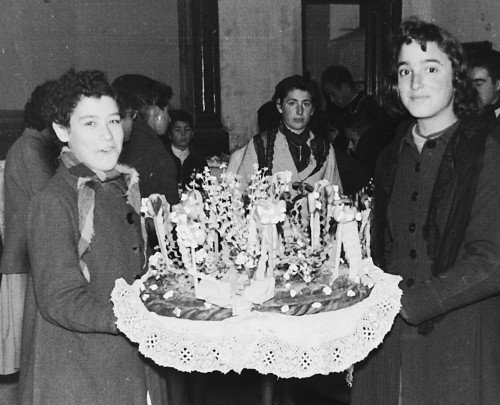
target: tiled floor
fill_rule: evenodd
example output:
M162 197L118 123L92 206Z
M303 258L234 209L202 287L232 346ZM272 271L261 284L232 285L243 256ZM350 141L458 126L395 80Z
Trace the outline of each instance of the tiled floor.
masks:
M292 379L288 380L278 380L276 387L276 394L274 404L287 405L346 405L349 401L349 392L346 386L344 374L333 374L328 376L317 376L303 380ZM261 388L262 376L254 371L244 370L241 375L234 373L223 374L219 373L212 373L208 374L207 405L262 405ZM15 405L16 376L0 376L0 405ZM172 405L186 405L184 404L168 404Z

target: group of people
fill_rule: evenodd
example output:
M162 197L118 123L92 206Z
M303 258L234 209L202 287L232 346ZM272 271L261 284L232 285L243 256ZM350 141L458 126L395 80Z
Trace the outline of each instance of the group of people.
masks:
M349 175L339 156L352 159L374 177L372 250L375 263L387 272L401 276L402 308L383 344L355 367L351 404L495 404L500 400L500 305L500 182L493 181L500 168L500 127L497 123L500 82L497 69L478 61L470 71L461 45L451 34L435 25L413 18L403 22L396 41L388 86L394 108L407 117L392 135L383 112L375 100L357 89L347 69L333 66L323 74L321 86L330 103L326 116L317 105L317 86L302 76L285 77L276 87L271 106L278 114L278 119L230 157L229 169L248 179L256 165L270 173L290 169L297 193L301 185L325 179L341 187ZM167 388L163 370L139 354L136 347L117 331L110 295L117 277L130 283L142 273L149 250L140 215L140 198L153 193L164 194L172 205L179 201L178 189L191 181L191 173L207 163L188 148L194 127L189 113L169 110L171 88L140 75L125 75L109 84L101 71L70 72L35 89L25 110L28 129L9 151L5 170L6 227L1 267L3 288L12 281L25 296L21 357L9 359L20 367L19 395L21 404L151 404L180 403ZM25 287L12 277L24 273ZM485 96L489 82L494 98ZM479 109L477 93L481 95L483 110Z

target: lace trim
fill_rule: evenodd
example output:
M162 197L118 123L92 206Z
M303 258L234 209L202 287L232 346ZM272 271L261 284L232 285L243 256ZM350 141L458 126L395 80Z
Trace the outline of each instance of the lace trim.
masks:
M117 280L112 295L118 328L133 342L138 343L140 352L162 366L173 367L182 371L220 371L226 373L232 370L238 372L245 368L255 369L263 374L271 373L283 378L297 377L303 378L318 374L346 371L355 363L362 360L381 343L385 335L391 328L395 317L400 309L401 291L398 286L401 277L387 274L374 266L369 273L375 284L371 296L350 307L335 311L303 316L290 316L279 314L254 312L245 316L228 318L222 321L196 321L160 316L147 310L139 297L141 281L137 280L130 286L122 279Z

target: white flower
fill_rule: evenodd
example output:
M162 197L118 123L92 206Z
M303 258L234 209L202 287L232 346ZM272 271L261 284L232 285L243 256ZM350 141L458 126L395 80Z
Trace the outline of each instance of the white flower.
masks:
M329 286L325 286L323 289L324 294L326 295L330 295L332 294L332 290Z
M247 252L241 251L243 252L239 252L235 260L235 264L238 265L245 265L245 264L248 260L249 259L246 253Z
M259 202L256 206L255 212L258 219L263 224L276 224L285 220L286 212L286 202L282 200L277 201L279 202L273 202L268 200L264 200Z
M287 305L285 305L281 307L281 312L284 313L285 313L289 311L289 306Z
M148 262L150 266L159 267L163 261L163 257L161 253L162 252L156 252L155 254L149 257Z
M195 252L195 259L196 263L203 263L206 259L208 255L205 249L201 249Z
M177 307L176 306L174 310L173 311L173 312L176 317L180 317L181 313L181 309Z
M347 290L347 296L349 297L353 297L357 294L352 290L349 290L348 292Z
M290 284L289 282L285 284L285 287L288 289L292 288L291 287L291 282Z
M304 282L308 283L312 281L312 277L308 274L304 275L303 278Z
M164 294L163 293L163 298L166 300L172 297L173 297L174 293L174 291L173 290L169 290L169 291Z
M255 267L256 267L256 265L253 259L251 258L249 258L245 265L246 268L251 269Z
M158 287L156 284L152 284L150 287L150 290L155 291L159 288Z
M142 296L142 300L145 301L151 296L149 294L145 294Z
M314 302L311 306L313 307L311 308L316 308L316 309L321 307L323 305L319 302Z
M294 298L297 294L297 292L296 291L292 289L291 291L290 289L290 293L289 291L291 297Z
M283 274L283 278L286 280L289 280L291 276L290 275L288 271Z
M281 183L286 184L291 183L292 173L291 171L281 171L276 173L275 173L272 178L273 178L273 182L275 180Z

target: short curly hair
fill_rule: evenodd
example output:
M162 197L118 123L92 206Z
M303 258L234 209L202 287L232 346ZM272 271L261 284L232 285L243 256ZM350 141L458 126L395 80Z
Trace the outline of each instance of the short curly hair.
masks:
M57 80L51 93L44 104L43 113L46 122L55 123L67 128L69 127L71 115L82 97L99 98L106 96L110 97L117 101L116 94L108 82L104 72L96 70L91 70L77 71L71 69Z
M449 32L434 24L423 21L415 17L412 17L402 22L398 35L394 43L392 57L393 59L390 72L386 84L386 100L393 104L394 109L403 114L407 114L408 112L397 95L398 73L398 59L400 51L403 45L408 45L414 41L418 43L425 52L428 43L433 42L447 55L452 65L453 77L452 81L455 92L454 101L454 112L459 118L478 113L478 107L476 93L468 74L468 66L465 53L459 41Z

